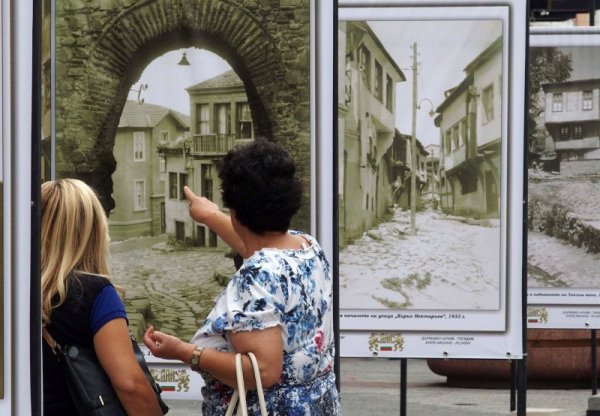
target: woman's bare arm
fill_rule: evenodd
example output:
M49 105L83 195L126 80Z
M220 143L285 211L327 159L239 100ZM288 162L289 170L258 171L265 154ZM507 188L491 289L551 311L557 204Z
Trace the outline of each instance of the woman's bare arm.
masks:
M283 342L281 338L281 330L278 326L262 330L245 331L230 334L230 339L236 351L242 353L253 352L257 359L263 387L267 388L279 382L283 366ZM184 342L177 338L155 330L150 326L144 336L144 342L154 356L167 359L177 359L189 365L196 345ZM237 387L235 364L235 354L223 352L207 348L202 353L200 361L200 368L231 387ZM255 388L256 386L249 358L245 355L243 359L244 379L247 388Z
M95 351L102 366L106 372L121 403L129 415L163 415L156 396L137 361L132 347L127 326L125 319L118 318L110 321L100 328L93 338Z
M192 219L207 226L220 237L234 250L238 253L243 255L246 250L243 242L235 231L232 224L231 219L227 214L223 213L215 203L206 198L195 195L186 185L184 189L185 196L189 203L189 214Z

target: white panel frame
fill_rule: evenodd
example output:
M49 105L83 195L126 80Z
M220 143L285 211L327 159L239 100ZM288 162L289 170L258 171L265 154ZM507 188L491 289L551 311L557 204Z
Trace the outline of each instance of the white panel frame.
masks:
M340 355L345 356L374 356L424 358L463 358L518 359L524 356L523 327L523 288L522 284L524 176L524 148L518 144L524 133L525 98L523 94L525 90L524 73L526 65L527 19L526 5L516 1L493 2L494 6L510 6L510 24L507 28L510 55L508 72L511 76L507 86L510 99L510 114L505 137L510 137L508 175L504 190L508 209L508 223L505 236L507 240L504 264L507 276L506 303L500 313L506 317L506 323L487 333L487 316L477 316L465 326L423 328L422 324L409 326L395 320L394 324L375 332L362 323L362 329L352 329L342 326ZM334 189L331 165L334 143L331 134L335 121L332 115L335 95L330 87L334 84L334 65L332 61L337 37L327 33L326 13L321 13L319 44L318 89L320 107L318 111L319 126L318 131L318 191L320 196L318 200L318 235L328 255L334 253L337 248L333 246L332 218L337 218L333 204L334 197L329 190ZM473 7L493 4L485 1L364 1L342 0L338 4L340 13L348 6L360 6L377 13L381 13L380 7L430 7L455 6Z

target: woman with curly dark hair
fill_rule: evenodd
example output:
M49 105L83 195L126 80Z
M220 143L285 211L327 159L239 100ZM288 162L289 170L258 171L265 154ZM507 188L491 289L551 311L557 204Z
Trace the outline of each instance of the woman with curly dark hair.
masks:
M178 359L189 364L202 374L206 384L203 391L203 415L223 415L236 385L234 354L252 352L257 356L269 415L339 415L340 407L333 366L335 353L332 320L332 279L330 267L318 242L308 234L288 230L293 216L301 206L302 184L295 176L295 166L292 158L279 144L262 139L258 139L250 144L236 148L226 155L219 170L224 205L230 210L230 216L220 211L217 205L185 188L191 218L210 227L245 260L215 304L204 324L189 343L148 327L143 340L153 354L163 358ZM245 356L243 365L246 387L255 387L249 358ZM259 414L258 403L255 395L249 394L248 403L252 414Z

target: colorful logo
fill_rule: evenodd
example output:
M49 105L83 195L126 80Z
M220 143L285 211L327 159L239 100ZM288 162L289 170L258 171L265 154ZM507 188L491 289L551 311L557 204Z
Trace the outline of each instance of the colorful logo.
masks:
M176 370L163 368L159 369L151 368L150 370L153 377L161 388L163 392L189 392L190 377L186 369Z
M389 352L402 351L404 346L404 341L403 337L399 334L379 333L372 333L369 337L369 350L374 353L385 352Z
M528 307L527 312L527 322L530 323L535 324L548 323L548 312L546 308L542 307Z

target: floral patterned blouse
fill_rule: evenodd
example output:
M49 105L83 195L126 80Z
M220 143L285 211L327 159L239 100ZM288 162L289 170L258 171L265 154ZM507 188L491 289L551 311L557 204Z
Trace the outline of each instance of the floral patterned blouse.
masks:
M264 248L245 260L224 291L217 298L214 307L204 324L192 338L192 343L225 351L234 351L226 336L227 332L259 330L280 325L284 348L283 369L279 383L265 390L268 415L295 416L334 416L340 414L340 407L333 368L334 352L334 337L332 323L332 280L330 268L323 251L316 240L309 235L290 230L291 234L300 235L309 243L299 250L288 249L284 250ZM201 372L206 384L203 388L203 415L224 415L233 390L208 374ZM247 398L250 415L260 415L255 394L249 392Z

